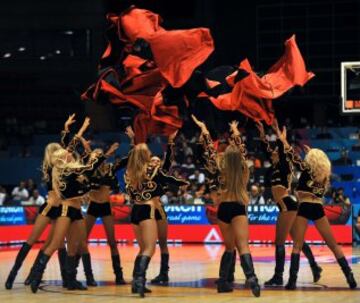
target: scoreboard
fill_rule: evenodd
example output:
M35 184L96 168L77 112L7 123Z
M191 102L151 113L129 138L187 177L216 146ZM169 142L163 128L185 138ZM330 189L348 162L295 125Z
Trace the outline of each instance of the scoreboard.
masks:
M341 112L344 114L353 114L360 113L360 61L355 62L342 62L341 65Z

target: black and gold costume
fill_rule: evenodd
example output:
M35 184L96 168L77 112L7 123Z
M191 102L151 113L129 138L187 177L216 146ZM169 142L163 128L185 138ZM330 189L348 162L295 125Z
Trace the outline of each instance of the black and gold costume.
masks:
M146 173L146 180L141 184L137 187L133 187L129 182L129 181L125 174L126 189L131 201L133 201L137 206L132 209L131 219L133 224L137 224L142 221L148 219L152 218L156 218L157 213L157 218L164 217L164 213L160 203L159 202L159 206L149 205L151 204L145 204L146 202L151 200L156 197L160 197L164 192L164 187L168 185L183 186L188 184L188 182L184 180L175 178L175 177L167 175L159 166L148 166Z
M207 173L207 177L208 187L210 191L221 191L224 185L224 180L222 180L221 174L218 163L217 156L217 152L215 148L212 140L209 134L205 134L203 137L202 142L205 153L204 152L205 168ZM229 224L233 218L239 215L247 216L247 212L246 205L241 201L234 201L232 202L221 202L219 206L217 214L217 218L222 221ZM236 145L244 158L245 158L247 153L244 144L243 144L240 136L232 135L231 140L231 144Z
M271 171L271 177L270 181L271 183L271 187L280 186L290 190L293 172L293 166L289 155L285 151L283 143L277 138L276 145L276 150L272 149L268 141L264 137L262 140L264 148L270 157L271 153L276 152L278 153L279 160L277 162L273 162L269 156L272 164ZM281 201L277 201L277 205L280 211L280 212L289 211L296 211L298 208L298 204L291 196L286 196Z
M328 184L329 180L326 180L322 183L317 182L314 177L310 166L306 162L302 160L298 154L296 154L292 148L291 148L286 151L295 167L301 171L301 173L296 190L298 192L302 192L309 193L319 198L323 198ZM313 221L317 220L325 216L324 209L322 203L314 201L299 201L300 203L297 215Z

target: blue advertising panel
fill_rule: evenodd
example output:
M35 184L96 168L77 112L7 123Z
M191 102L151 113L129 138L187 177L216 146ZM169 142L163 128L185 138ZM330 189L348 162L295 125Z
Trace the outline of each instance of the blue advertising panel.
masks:
M194 225L195 224L210 224L206 214L206 207L199 205L165 205L164 208L168 218L168 222L171 224L190 224Z
M248 215L249 223L252 224L272 225L276 224L276 222L278 215L279 211L277 206L275 205L249 205L248 208Z
M26 224L26 220L24 207L0 207L0 225L22 225Z

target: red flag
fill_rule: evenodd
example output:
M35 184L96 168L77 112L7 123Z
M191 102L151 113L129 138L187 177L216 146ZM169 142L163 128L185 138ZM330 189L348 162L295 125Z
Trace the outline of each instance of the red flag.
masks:
M239 68L245 70L249 75L236 83L233 83L237 74L233 74L227 77L226 82L234 88L230 93L222 95L216 98L209 97L215 106L222 110L226 110L239 111L256 121L263 120L268 124L271 124L274 118L274 112L272 106L272 100L278 98L294 86L298 85L302 86L314 76L314 74L306 71L305 63L297 46L294 35L285 42L285 51L282 57L272 66L267 74L260 78L252 69L248 60L246 59L241 62Z
M133 43L140 38L149 43L153 56L156 65L165 79L174 87L181 87L187 82L196 68L203 63L214 50L213 40L209 30L205 28L199 28L183 30L166 30L159 25L162 21L160 16L150 11L133 7L132 9L128 10L119 16L111 15L108 18L118 29L119 38L128 43Z

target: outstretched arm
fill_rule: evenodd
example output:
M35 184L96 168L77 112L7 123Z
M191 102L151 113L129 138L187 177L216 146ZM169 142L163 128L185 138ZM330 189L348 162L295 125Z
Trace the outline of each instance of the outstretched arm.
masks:
M245 145L242 141L241 134L238 128L238 121L233 121L228 125L230 126L230 130L232 134L231 137L232 140L234 145L238 147L243 156L246 157L247 152L245 146Z
M125 168L127 165L129 157L129 155L135 145L135 134L131 126L127 126L129 127L126 127L125 134L129 137L130 141L131 148L127 156L121 158L121 159L114 163L114 164L112 167L112 169L114 173L121 169Z
M205 165L206 170L212 174L216 174L218 170L218 167L216 159L217 157L217 152L214 146L212 139L208 130L205 124L197 119L193 114L192 116L194 122L198 125L201 130L200 138L200 142L202 143L204 150L205 151L203 155L205 161Z
M180 179L173 176L167 174L161 169L160 169L157 176L160 183L162 184L178 186L178 187L182 186L186 186L190 184L189 182L183 179Z
M75 116L74 112L71 116L70 114L64 125L64 129L61 132L61 137L60 142L62 147L65 148L69 145L70 141L70 126L77 121L75 120Z
M174 145L175 145L174 141L178 132L179 131L176 131L168 137L167 149L163 165L162 164L162 169L166 172L168 172L170 170L171 164L174 158Z
M307 170L311 169L310 168L306 162L302 160L299 154L294 151L294 150L288 142L287 139L287 132L286 127L283 127L282 131L281 132L278 126L276 130L277 135L282 144L284 149L284 153L288 156L296 168L302 171Z

